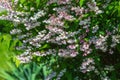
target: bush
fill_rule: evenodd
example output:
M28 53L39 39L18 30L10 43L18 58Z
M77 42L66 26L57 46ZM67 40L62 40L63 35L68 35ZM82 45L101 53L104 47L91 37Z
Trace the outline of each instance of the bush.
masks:
M20 51L22 53L18 55L15 57L16 64L19 64L17 62L24 63L35 62L40 64L44 63L53 71L51 74L47 75L47 79L64 80L78 80L95 79L102 80L106 79L109 80L114 80L119 79L119 72L117 71L119 64L119 60L114 62L113 60L109 63L110 58L117 58L117 57L113 55L120 55L116 53L120 53L119 48L120 37L119 33L120 25L119 21L120 15L119 16L120 11L119 8L120 6L119 1L103 0L105 1L97 0L87 0L89 1L83 0L39 0L32 1L22 0L18 1L18 2L13 0L13 2L8 4L13 6L7 8L7 15L2 15L0 18L2 20L7 20L13 22L14 26L10 29L10 33L13 37L14 39L18 39L20 40L22 44L21 45L16 47L16 50ZM105 56L109 56L107 55L111 56L106 58Z

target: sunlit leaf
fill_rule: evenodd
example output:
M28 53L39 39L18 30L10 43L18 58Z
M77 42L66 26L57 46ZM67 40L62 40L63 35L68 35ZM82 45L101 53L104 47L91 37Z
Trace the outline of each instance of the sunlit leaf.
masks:
M82 7L82 5L83 5L85 0L80 0L79 3L80 7Z

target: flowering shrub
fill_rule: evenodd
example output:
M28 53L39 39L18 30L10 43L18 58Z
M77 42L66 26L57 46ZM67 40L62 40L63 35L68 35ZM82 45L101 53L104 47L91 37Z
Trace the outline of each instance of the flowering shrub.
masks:
M16 56L17 59L20 60L20 63L27 63L32 61L41 62L43 61L43 64L47 59L49 60L53 57L53 62L48 66L53 66L52 68L54 72L49 75L47 80L54 78L58 80L61 78L62 79L73 80L86 79L86 77L82 78L79 74L85 73L91 79L95 77L96 76L91 76L90 73L94 73L102 80L106 79L109 80L109 75L107 78L107 73L103 71L108 68L111 70L105 70L109 72L113 70L115 68L112 66L106 66L106 64L104 68L99 69L100 63L100 57L99 53L102 53L107 52L105 53L111 55L114 53L114 49L118 45L120 41L119 28L119 21L118 8L120 5L116 2L120 2L119 1L115 1L107 0L103 1L97 0L87 0L89 1L83 0L48 0L50 1L44 0L28 1L24 0L18 1L20 0L13 0L13 3L9 2L9 5L13 5L11 7L7 7L7 15L4 15L0 16L1 21L2 20L6 20L11 21L14 23L14 27L11 29L10 33L15 39L17 38L22 42L22 46L17 46L16 49L17 50L21 51L21 54ZM69 71L76 73L76 75L72 73L69 73ZM67 77L62 77L62 76L66 76ZM38 60L36 59L40 59L40 61ZM109 11L112 10L114 11Z

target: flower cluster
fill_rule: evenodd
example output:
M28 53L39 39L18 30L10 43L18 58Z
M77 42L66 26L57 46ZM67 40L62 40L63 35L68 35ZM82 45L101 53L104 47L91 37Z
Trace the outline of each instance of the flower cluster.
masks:
M95 69L94 64L95 64L93 59L91 58L86 58L88 59L84 59L83 62L80 67L80 71L82 71L84 73L91 71L93 71Z
M23 42L22 46L18 46L17 49L20 50L24 50L26 51L22 54L17 56L17 57L21 62L22 63L30 62L32 59L34 54L36 56L41 56L54 55L56 54L61 57L69 58L73 58L81 54L83 58L87 57L93 53L97 50L101 50L104 52L109 51L111 55L113 53L112 48L114 48L120 41L120 36L115 34L117 32L116 27L114 30L108 29L107 31L102 28L105 26L99 25L102 23L96 23L95 20L99 20L97 16L102 15L103 12L104 14L104 11L100 10L99 6L95 0L91 0L87 2L84 6L80 7L77 3L77 1L69 0L49 0L47 4L46 2L45 8L36 10L34 13L34 8L35 7L31 7L30 9L33 13L27 12L21 12L13 10L9 11L7 15L4 15L0 16L0 19L5 20L13 21L15 25L16 23L17 25L14 29L9 32L13 35L17 34L16 38L18 38ZM85 73L91 71L95 69L94 65L95 63L93 59L91 58L86 58L81 65L80 70ZM110 38L111 38L111 42L110 44L108 40ZM20 23L23 26L19 26ZM53 6L56 5L58 6Z
M10 5L12 5L10 1L8 0L0 0L0 6L1 10L2 8L6 10L11 10L12 8L12 6Z

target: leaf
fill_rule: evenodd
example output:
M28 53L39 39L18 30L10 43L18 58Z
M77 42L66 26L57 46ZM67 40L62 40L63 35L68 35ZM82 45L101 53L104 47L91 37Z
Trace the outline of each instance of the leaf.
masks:
M120 4L118 7L118 17L120 17Z
M102 31L100 31L99 34L103 35L106 34Z
M20 1L22 4L25 3L25 0L20 0Z
M8 67L8 65L6 63L10 62L11 57L13 56L14 52L10 51L9 48L10 44L11 36L7 34L3 34L1 35L0 36L0 66L1 64L0 68L5 69L9 68Z
M112 71L111 74L111 78L110 76L111 80L117 80L116 71Z
M3 42L6 46L5 45L6 49L8 49L10 45L11 37L10 35L3 35L3 38L4 42Z
M11 41L10 44L11 44L9 48L11 50L9 51L15 50L15 48L16 44L20 41L18 40L13 40L15 41Z
M50 47L48 46L50 45L46 44L44 45L38 49L40 49L40 50Z
M79 4L81 8L84 3L84 0L80 0L79 3Z
M47 72L46 67L45 65L43 68L43 73L45 77L47 76Z
M82 16L87 17L90 15L87 13Z
M37 61L40 61L41 59L41 57L39 57L38 56Z
M120 54L120 44L116 46L117 49Z
M14 0L12 0L12 3L14 3Z
M40 4L40 0L36 0L37 8Z
M4 15L2 14L7 15L7 11L5 10L1 11L0 12L0 16Z
M14 56L13 61L14 61L16 66L19 67L20 63L20 61L15 57Z
M72 80L72 74L68 72L66 72L66 74L67 80Z
M87 38L83 39L87 42L90 40Z
M2 73L1 75L0 73L0 77L5 78L2 80L15 80L13 77L4 71L2 70L3 71L0 70Z

